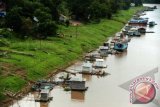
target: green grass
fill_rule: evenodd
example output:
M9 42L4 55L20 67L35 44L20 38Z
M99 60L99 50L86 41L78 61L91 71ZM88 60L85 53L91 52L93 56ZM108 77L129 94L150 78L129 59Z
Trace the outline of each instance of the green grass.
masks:
M85 25L78 26L77 31L78 31L78 35L76 38L76 28L72 26L68 27L60 26L60 30L58 31L62 32L66 36L62 38L58 37L48 38L48 40L38 41L40 40L29 40L23 41L15 39L16 40L10 40L10 46L8 47L3 47L3 49L10 50L14 50L29 53L34 54L34 57L27 56L15 54L10 54L6 57L0 58L0 62L3 63L9 63L15 65L19 68L23 69L27 79L30 80L37 80L46 77L49 73L53 72L56 68L61 67L62 67L69 64L68 63L76 60L81 58L82 54L96 48L104 42L109 36L113 36L113 34L119 31L124 25L132 16L136 11L141 9L141 7L137 7L139 8L133 8L129 10L125 11L120 11L116 14L114 15L113 19L109 20L105 19L101 20L101 22L97 24L92 24L92 23ZM15 76L0 76L0 91L3 92L4 88L11 91L16 92L22 88L27 82L27 81L23 79L23 77L17 75L15 70ZM4 98L4 97L1 93L0 96L0 100Z
M4 77L0 78L0 87L2 88L3 86L3 88L8 90L11 91L16 92L20 90L18 89L21 89L24 85L24 84L27 82L18 76L7 76L9 77Z

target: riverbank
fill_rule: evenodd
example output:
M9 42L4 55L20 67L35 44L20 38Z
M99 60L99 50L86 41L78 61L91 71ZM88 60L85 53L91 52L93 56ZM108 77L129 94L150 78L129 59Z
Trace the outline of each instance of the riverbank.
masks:
M6 95L2 95L6 92L3 90L11 91L14 93L18 92L20 90L30 82L35 81L42 78L47 77L48 74L52 74L57 68L62 67L63 67L70 64L68 63L76 60L82 58L83 54L98 47L100 45L110 36L119 31L124 25L132 16L135 12L141 9L142 9L142 7L138 7L136 8L131 8L130 10L120 11L119 13L115 14L113 18L110 20L103 19L100 23L96 24L91 24L83 25L83 24L77 27L77 28L73 26L68 27L64 27L60 26L60 32L63 33L63 37L59 37L49 38L50 39L44 41L34 40L28 40L24 41L16 40L9 40L10 44L8 47L4 47L0 48L2 50L6 50L10 53L0 59L1 64L0 81L0 93L1 91L0 97L0 101L6 99ZM24 53L26 54L21 54Z

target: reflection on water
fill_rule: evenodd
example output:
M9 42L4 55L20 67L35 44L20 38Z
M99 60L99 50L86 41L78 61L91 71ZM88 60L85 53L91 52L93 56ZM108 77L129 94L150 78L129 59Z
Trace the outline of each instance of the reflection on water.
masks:
M46 105L41 104L37 102L36 103L32 100L27 100L27 95L25 99L20 100L18 104L16 103L12 106L15 107L68 107L158 107L158 106L152 103L144 105L134 105L130 104L129 94L130 93L125 90L119 87L122 84L156 67L160 67L160 5L157 5L158 9L154 11L150 12L145 12L147 13L145 17L150 17L149 21L155 21L158 25L152 28L147 27L147 31L153 31L156 33L148 33L140 37L134 37L129 44L127 52L120 55L110 55L105 61L108 66L106 70L107 72L111 74L111 75L101 78L101 77L85 75L78 75L75 77L84 78L87 80L86 84L88 88L88 89L85 93L75 92L65 92L62 87L55 87L55 89L53 89L51 93L53 97L52 101ZM69 67L70 71L75 71L72 69L80 69L81 62L78 63L73 66ZM155 73L155 77L157 77L160 84L160 75ZM153 6L155 5L151 5L149 6ZM32 96L33 98L33 95L29 95Z
M48 107L48 103L40 103L40 107Z
M71 91L71 99L73 100L84 101L85 99L85 92L75 91Z
M82 74L82 78L86 80L87 81L91 81L92 77L93 76L89 75Z

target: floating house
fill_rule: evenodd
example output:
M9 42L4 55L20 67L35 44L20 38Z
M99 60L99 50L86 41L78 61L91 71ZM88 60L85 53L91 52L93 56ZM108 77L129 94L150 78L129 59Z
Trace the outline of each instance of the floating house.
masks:
M98 58L100 58L100 55L97 53L91 53L85 56L85 60L90 61L94 61Z
M88 60L87 62L84 62L82 66L82 72L85 73L91 73L92 71L92 62L91 64Z
M85 81L70 81L69 85L71 89L71 91L85 91L89 88L85 86Z
M107 66L104 60L105 59L96 59L96 60L93 66L96 68L106 68Z
M40 95L38 99L36 99L36 101L43 102L47 102L51 100L52 100L53 97L50 97L50 91L46 89L42 90L41 89Z
M140 33L138 28L136 27L132 28L127 32L129 33L126 33L130 36L141 36L141 33Z
M128 23L129 25L134 26L147 26L148 20L149 19L139 18L133 18L135 19L131 19Z
M100 46L99 50L100 56L105 57L107 57L109 52L109 47L107 46Z

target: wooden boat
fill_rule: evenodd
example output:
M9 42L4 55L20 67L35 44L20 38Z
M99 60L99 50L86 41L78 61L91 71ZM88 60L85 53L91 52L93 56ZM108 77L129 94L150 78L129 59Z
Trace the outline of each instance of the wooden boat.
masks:
M153 9L157 9L157 6L153 6Z
M138 32L142 33L146 33L146 28L144 27L139 27L138 30Z
M149 27L152 27L156 25L155 21L151 21L150 23L149 21Z

